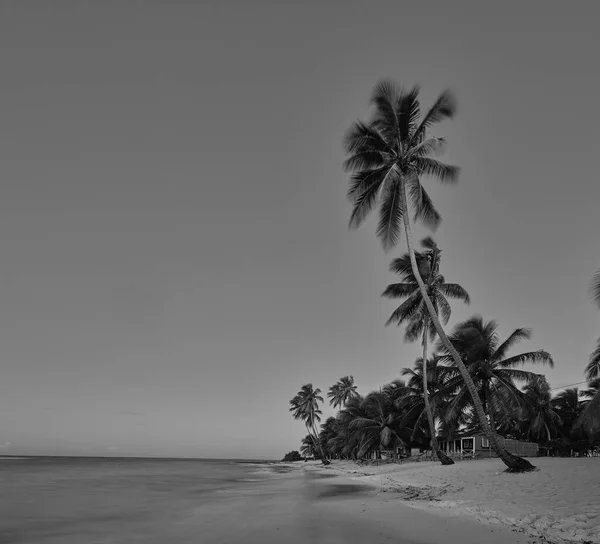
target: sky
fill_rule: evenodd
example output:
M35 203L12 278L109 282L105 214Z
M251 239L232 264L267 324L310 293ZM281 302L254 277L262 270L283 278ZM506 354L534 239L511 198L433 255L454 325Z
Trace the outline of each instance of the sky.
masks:
M444 219L434 237L443 251L443 274L470 291L471 306L455 303L450 327L474 314L498 321L502 338L518 327L532 327L533 338L517 346L522 351L545 349L554 356L555 369L541 368L554 388L583 381L583 371L600 331L600 315L586 293L591 277L600 266L597 98L600 94L598 2L416 2L158 1L3 1L0 5L0 210L0 454L101 455L276 459L299 446L305 428L288 413L289 401L305 382L325 390L342 376L353 375L363 395L395 378L419 356L420 346L402 343L403 329L384 326L395 304L379 295L394 278L388 263L406 250L403 244L386 255L375 235L375 217L356 231L349 231L348 175L342 170L344 134L354 121L368 118L370 93L379 78L390 77L406 87L419 82L424 106L448 87L458 96L457 118L435 129L449 141L445 161L461 166L461 181L454 187L424 181ZM417 239L430 233L418 226Z

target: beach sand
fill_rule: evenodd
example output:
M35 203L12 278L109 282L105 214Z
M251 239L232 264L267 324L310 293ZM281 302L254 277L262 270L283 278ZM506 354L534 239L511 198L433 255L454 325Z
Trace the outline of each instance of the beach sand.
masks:
M296 464L297 470L276 481L245 493L229 496L206 507L199 513L203 520L200 533L194 536L204 544L366 544L400 543L405 544L446 544L451 541L465 544L528 544L538 541L504 527L483 525L474 520L438 515L413 509L392 493L383 493L374 481L360 482L339 474L344 468L321 469L317 464Z
M319 468L315 465L312 469L324 473L333 473L352 478L354 482L377 486L380 498L384 496L413 509L413 515L420 511L461 520L477 521L487 527L502 527L513 528L527 535L556 543L570 542L600 543L600 458L537 458L532 461L540 470L524 474L506 474L504 465L497 459L459 462L447 468L432 462L362 466L348 461L334 461L331 467Z

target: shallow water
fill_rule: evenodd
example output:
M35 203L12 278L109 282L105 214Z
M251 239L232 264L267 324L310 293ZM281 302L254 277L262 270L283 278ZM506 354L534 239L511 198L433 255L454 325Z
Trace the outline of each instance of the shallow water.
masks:
M261 492L265 484L282 477L275 468L265 464L224 461L127 459L39 459L0 459L0 544L105 544L137 542L197 542L201 524L206 521L204 514L225 501Z

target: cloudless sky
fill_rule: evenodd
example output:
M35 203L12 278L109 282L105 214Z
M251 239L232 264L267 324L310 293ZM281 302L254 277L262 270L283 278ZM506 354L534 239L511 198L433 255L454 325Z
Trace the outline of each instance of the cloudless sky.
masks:
M426 185L445 220L435 236L443 252L443 274L466 287L473 299L469 308L455 303L451 325L476 313L498 321L503 338L520 325L533 328L533 339L518 346L521 351L544 348L553 354L557 367L543 370L554 388L583 380L583 371L600 331L600 316L588 299L588 283L600 265L598 63L600 6L594 1L467 2L157 1L4 1L0 5L0 444L0 453L277 458L298 445L305 431L288 413L288 400L307 381L325 390L341 376L351 374L364 394L394 378L419 355L420 346L403 344L401 329L383 326L395 304L379 295L395 277L388 272L389 261L405 251L405 245L386 255L375 236L375 217L354 233L348 230L347 175L342 171L344 134L354 120L367 117L369 96L378 78L389 76L406 85L421 83L424 106L448 86L459 98L459 115L434 132L450 140L446 160L463 168L458 186Z

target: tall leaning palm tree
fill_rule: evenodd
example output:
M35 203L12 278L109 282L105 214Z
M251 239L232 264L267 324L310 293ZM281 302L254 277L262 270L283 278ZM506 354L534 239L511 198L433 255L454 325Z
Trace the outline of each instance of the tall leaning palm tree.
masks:
M312 384L305 384L290 402L290 410L293 414L294 419L303 421L310 435L313 436L315 447L320 447L319 434L316 428L316 423L320 422L322 412L319 408L319 403L325 402L320 395L321 391L319 388L314 389ZM320 451L323 464L329 464L322 447Z
M456 107L454 96L448 90L442 93L425 115L421 117L418 85L407 91L399 88L392 81L384 80L376 85L371 100L374 110L372 118L366 123L357 121L346 136L345 145L348 156L344 163L345 170L353 172L348 194L354 205L349 222L350 228L358 228L379 202L379 220L377 232L385 250L391 250L398 242L403 229L412 267L431 320L441 341L447 348L464 378L474 403L475 412L492 447L512 472L526 471L535 468L528 461L508 453L498 442L487 421L476 389L460 356L452 346L441 324L419 271L413 246L411 224L408 207L409 199L413 208L414 218L433 228L439 225L441 217L421 182L423 178L429 176L444 182L454 182L458 180L459 168L439 162L434 156L443 150L445 139L426 134L440 121L453 117Z
M386 324L395 323L399 325L408 323L405 334L405 341L413 341L421 336L423 351L422 360L427 362L428 335L433 342L436 335L436 330L429 316L419 285L413 273L409 253L391 262L390 270L400 275L403 282L388 285L382 296L405 299L403 303L395 310ZM437 314L441 314L442 323L447 324L451 314L451 308L447 298L462 299L466 304L470 303L469 295L463 287L454 283L446 283L445 279L439 272L441 256L441 251L433 239L429 237L420 242L427 252L414 252L418 264L419 272L426 286L427 293ZM431 440L431 446L443 466L453 464L452 459L445 455L438 446L434 418L429 399L429 391L427 371L429 365L422 365L422 385L424 405L430 430Z
M357 395L357 387L354 383L354 376L344 376L330 388L327 394L330 405L334 408L343 407L349 399Z

